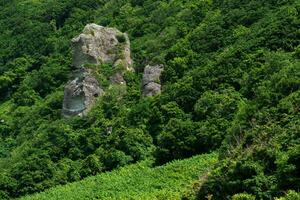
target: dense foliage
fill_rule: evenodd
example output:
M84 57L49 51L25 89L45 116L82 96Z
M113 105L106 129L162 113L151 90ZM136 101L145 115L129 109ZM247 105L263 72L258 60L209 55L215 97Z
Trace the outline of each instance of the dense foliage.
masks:
M242 0L165 0L161 1L147 0L81 0L13 0L0 2L0 182L0 199L12 198L44 190L53 186L79 180L88 176L146 159L155 159L156 165L219 149L220 153L219 162L196 193L198 199L202 199L209 195L216 199L238 198L242 195L264 199L282 196L289 190L299 191L300 185L300 111L300 4L298 0ZM129 34L136 73L128 72L125 76L127 87L115 86L107 88L105 96L101 97L87 117L67 119L61 117L63 89L70 73L71 52L70 39L79 34L85 25L92 22L105 26L115 27ZM141 72L147 63L159 63L165 65L162 77L163 92L160 96L141 98L140 83ZM103 72L101 78L105 84L107 66L100 66Z
M114 171L97 175L78 182L52 188L45 192L21 198L25 200L54 200L59 199L63 200L76 199L134 199L138 200L142 199L149 200L160 199L164 200L169 199L171 200L180 199L182 195L188 190L193 181L197 179L199 173L205 174L217 161L217 154L211 153L190 158L185 160L173 161L166 165L154 168L151 168L151 162L144 161L139 163L124 167Z

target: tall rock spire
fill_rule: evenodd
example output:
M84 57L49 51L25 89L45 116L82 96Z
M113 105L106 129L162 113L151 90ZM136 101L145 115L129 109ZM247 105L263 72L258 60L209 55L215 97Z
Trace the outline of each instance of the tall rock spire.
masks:
M112 67L118 67L119 70L109 78L112 84L124 84L123 73L127 70L133 70L132 66L132 61L130 55L130 42L126 33L123 33L114 28L109 28L93 24L88 24L80 35L72 39L73 56L72 61L72 66L74 70L72 74L72 78L65 87L63 106L63 110L62 112L63 116L68 117L79 115L80 116L85 115L90 111L96 100L96 98L104 94L104 91L99 82L93 74L97 68L89 69L88 65L112 64Z

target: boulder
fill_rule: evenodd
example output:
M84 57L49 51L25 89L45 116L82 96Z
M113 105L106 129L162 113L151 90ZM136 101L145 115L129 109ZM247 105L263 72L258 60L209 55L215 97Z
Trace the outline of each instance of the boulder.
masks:
M160 78L163 68L161 65L158 65L152 66L149 65L145 67L142 80L142 95L145 96L153 96L161 93L161 89Z

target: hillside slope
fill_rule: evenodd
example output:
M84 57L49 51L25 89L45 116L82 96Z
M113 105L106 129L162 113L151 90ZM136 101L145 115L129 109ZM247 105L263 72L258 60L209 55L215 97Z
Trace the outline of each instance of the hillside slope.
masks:
M267 200L282 196L289 190L299 191L300 185L300 0L111 0L5 0L0 3L0 199L17 198L46 190L57 185L63 185L145 160L155 160L155 165L162 165L173 160L183 159L209 152L218 151L220 160L197 192L197 198L202 200L212 193L215 200L228 200L238 193L247 193L258 199ZM62 118L64 90L72 71L72 56L71 39L79 35L88 23L115 28L128 35L134 71L129 71L124 74L125 87L109 84L112 73L112 63L84 66L98 69L97 81L105 88L105 94L98 98L86 117ZM144 97L142 89L142 72L148 66L163 66L162 76L153 82L161 86L159 94L152 97Z
M192 183L200 178L208 172L217 161L217 153L212 153L193 157L192 158L178 161L173 161L163 166L153 168L149 167L149 162L145 161L115 170L114 171L87 178L81 181L53 188L45 192L38 194L21 198L21 200L73 200L78 199L82 200L89 199L134 199L147 200L162 199L160 200L170 199L174 200L179 199L183 194L192 184Z

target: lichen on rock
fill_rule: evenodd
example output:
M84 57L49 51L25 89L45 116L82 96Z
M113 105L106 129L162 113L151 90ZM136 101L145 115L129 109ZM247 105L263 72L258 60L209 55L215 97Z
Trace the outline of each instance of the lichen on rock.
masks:
M86 67L89 65L98 65L110 63L112 67L116 67L121 68L116 73L109 77L111 84L126 84L123 75L124 71L128 70L132 71L132 61L130 55L130 42L127 34L121 32L115 28L109 28L97 25L98 24L88 24L80 35L72 39L73 56L72 61L72 65L75 69L72 74L72 78L65 87L62 115L66 117L86 115L90 110L96 101L96 98L103 95L104 91L99 82L95 77L93 71L98 69L90 69ZM118 67L122 65L122 68Z

